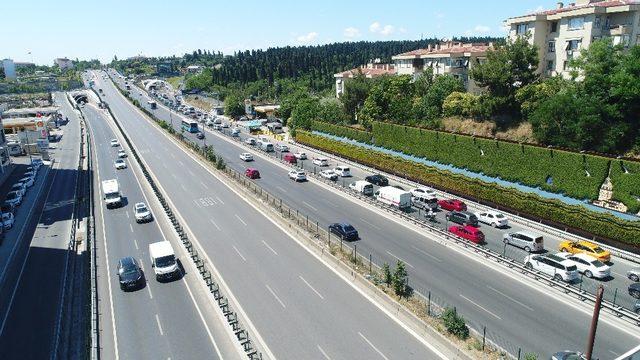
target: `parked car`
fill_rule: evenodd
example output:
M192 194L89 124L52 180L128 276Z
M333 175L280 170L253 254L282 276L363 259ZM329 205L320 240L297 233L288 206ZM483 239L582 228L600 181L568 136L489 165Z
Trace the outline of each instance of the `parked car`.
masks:
M637 300L634 305L634 311L635 313L640 315L640 300Z
M476 212L475 214L479 221L486 224L490 225L493 227L502 228L508 226L508 221L507 217L503 214L495 211L488 210L486 211Z
M298 151L293 155L299 160L306 160L307 158L307 156L305 152Z
M14 216L12 212L5 212L7 213L2 213L2 218L1 216L3 228L6 230L7 230L11 229L14 223Z
M116 170L126 169L127 168L127 164L126 164L125 160L121 159L117 159L116 161L115 159L114 165Z
M563 252L555 254L558 256L571 261L575 264L579 272L590 278L605 279L610 277L610 267L599 260L588 255L582 253L574 254Z
M388 186L389 182L387 178L379 174L373 174L375 175L370 175L365 177L365 181L366 181L372 184L383 187L384 186Z
M635 282L635 283L630 284L628 289L629 295L630 295L635 298L640 299L640 284L639 282Z
M113 139L110 141L110 145L113 147L118 147L120 145L117 139Z
M451 199L442 199L438 201L438 205L443 209L449 211L466 211L467 207L465 203L459 200Z
M128 156L126 152L123 150L119 150L117 155L118 155L119 158L126 158Z
M571 282L577 280L579 276L576 265L572 262L552 254L543 254L541 255L529 255L524 258L525 266L530 269L536 270L551 276L556 280L559 281Z
M43 165L43 160L39 158L33 158L31 162L31 166L38 168Z
M144 278L142 270L135 259L136 258L130 257L126 257L119 260L117 269L118 273L120 288L125 291L139 287L144 285Z
M413 197L415 197L423 195L436 196L436 194L434 190L426 187L421 187L413 189L410 191Z
M239 157L240 157L240 159L246 162L252 161L254 160L252 154L250 153L244 152L246 153L241 153Z
M324 170L319 173L323 178L333 181L335 181L338 179L338 175L333 170L329 169L330 170Z
M638 282L640 281L640 267L638 268L633 268L627 271L627 276L631 281Z
M256 145L256 140L253 138L249 137L245 139L244 142L249 145L254 146Z
M281 144L276 144L275 147L276 150L280 152L289 152L289 149L287 145Z
M148 208L145 203L141 202L134 204L134 212L135 218L137 223L147 222L152 220L152 216L151 212Z
M453 233L453 234L463 238L477 244L482 244L485 238L483 233L477 228L469 225L463 226L455 225L448 228L449 232Z
M296 164L297 162L297 158L292 154L287 153L287 154L284 155L283 158L284 161L290 164Z
M374 193L374 188L372 184L366 181L362 180L358 181L356 181L349 184L348 187L352 190L356 191L364 195L369 196L373 195Z
M202 132L198 132L196 135L197 139L203 140L204 138L205 140L205 134Z
M562 242L559 246L559 250L563 252L576 253L584 253L597 259L605 263L610 261L611 255L609 251L603 249L596 244L586 241L575 241L567 240Z
M7 213L9 212L14 213L16 208L17 207L13 204L9 203L5 201L0 206L0 212L3 213Z
M29 176L28 176L21 178L20 181L21 182L28 188L32 186L33 186L34 182L34 178Z
M421 209L427 211L430 209L435 211L438 207L438 199L434 195L426 194L420 194L416 195L413 195L411 200L413 208Z
M288 173L289 178L297 182L300 181L300 182L305 181L307 180L305 172L300 170L293 170Z
M538 252L544 250L544 241L542 236L537 234L525 231L517 231L519 232L507 233L503 234L503 242L506 244L512 245L523 249L528 252Z
M225 122L223 123L222 124L222 128L229 128L229 123Z
M332 234L336 235L342 239L348 241L357 240L359 239L359 235L356 229L351 225L347 223L334 223L329 225L329 230Z
M21 196L24 196L26 193L26 186L23 182L19 181L15 183L12 186L10 191L14 191L19 192Z
M451 211L445 215L447 220L461 225L469 225L474 227L478 227L478 219L473 213L465 211Z
M351 177L350 168L346 166L336 166L334 169L334 170L338 176L343 177Z
M318 157L313 159L313 163L314 165L322 167L329 166L329 159L328 159L324 157Z
M260 178L260 174L258 170L253 168L247 168L245 171L245 176L251 179L256 179Z
M231 132L231 136L236 137L238 137L240 133L240 129L236 128L233 128Z

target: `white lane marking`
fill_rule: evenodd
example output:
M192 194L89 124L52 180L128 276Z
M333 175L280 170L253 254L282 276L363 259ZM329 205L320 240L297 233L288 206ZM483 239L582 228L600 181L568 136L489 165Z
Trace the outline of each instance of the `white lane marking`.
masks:
M136 239L133 239L135 248L137 249L135 250L139 250L139 247Z
M358 332L358 333L367 344L373 348L383 359L388 360L389 360L386 356L369 341L361 332Z
M313 287L301 276L298 277L314 292L322 299L324 300L324 297Z
M285 304L284 304L271 288L267 285L265 283L265 285L268 290L275 298L280 304L283 308L286 308Z
M178 160L179 165L182 167L184 167L184 163L182 161Z
M317 209L305 201L303 199L302 203L310 208L315 211L319 211Z
M243 219L236 214L235 215L235 216L242 224L246 226L247 225Z
M220 231L221 229L215 222L213 219L210 219L210 222Z
M209 338L213 345L215 349L219 359L223 359L223 357L217 344L214 339L214 338L204 317L199 307L196 302L196 300L187 282L185 281L183 282L182 282L185 286L190 296L204 326L208 334Z
M161 335L164 335L160 320L158 314L155 315L155 316L158 328Z
M130 218L129 212L127 209L126 214L127 218Z
M500 320L502 320L501 317L500 317L496 315L492 312L488 310L482 306L476 303L465 296L461 294L460 295L460 296L472 304L483 310L496 318Z
M428 257L429 257L438 262L443 262L440 259L430 254L425 251L420 249L413 245L412 244L412 248L417 251Z
M611 350L608 350L610 353L617 357L618 355L619 357L619 354Z
M216 197L220 203L224 205L224 203L217 195Z
M361 218L361 222L362 221L372 227L378 230L381 230L381 228L374 224L368 221L363 218Z
M134 232L132 224L131 223L129 224L130 230L132 233Z
M319 346L321 345L317 345L318 350L319 350L324 357L325 359L330 360L332 359L326 354L326 352Z
M207 190L209 189L208 186L201 181L200 182L200 183L203 187L206 191Z
M287 191L283 188L279 186L276 186L276 188L282 192L286 193Z
M151 300L152 299L153 299L152 291L151 291L149 283L148 282L145 286L149 294ZM140 266L144 274L145 274L146 274L144 267L142 259L139 259ZM145 275L145 279L146 277L146 275Z
M174 179L178 180L178 178L176 174L172 172L171 174ZM164 162L163 165L165 164ZM165 166L166 168L166 165Z
M400 258L388 251L387 252L388 254L397 260L401 261L402 262L408 266L412 268L415 268L411 264Z
M514 302L533 312L534 310L534 309L527 305L511 297L496 289L491 286L488 285L487 287L493 291Z
M196 176L189 168L188 170L189 174L193 177L197 177Z
M270 250L276 255L278 255L278 253L270 246L265 242L267 241L262 240L262 243Z
M180 183L180 185L183 190L183 191L187 192L187 190L183 183Z
M241 259L246 262L246 259L235 246L232 246L233 248Z

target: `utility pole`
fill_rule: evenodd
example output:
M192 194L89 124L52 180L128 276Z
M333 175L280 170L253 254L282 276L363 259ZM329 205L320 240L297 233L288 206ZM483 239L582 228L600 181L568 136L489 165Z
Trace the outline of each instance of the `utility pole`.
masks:
M596 333L599 317L604 290L603 286L601 284L596 291L596 297L594 310L587 344L586 357L587 360L591 360L592 356L592 353L594 345Z

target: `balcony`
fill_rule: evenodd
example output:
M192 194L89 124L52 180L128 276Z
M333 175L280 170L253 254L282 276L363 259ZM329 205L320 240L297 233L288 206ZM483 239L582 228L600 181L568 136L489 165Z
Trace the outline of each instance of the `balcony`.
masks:
M632 31L632 26L630 25L611 25L609 29L609 34L612 36L630 35Z

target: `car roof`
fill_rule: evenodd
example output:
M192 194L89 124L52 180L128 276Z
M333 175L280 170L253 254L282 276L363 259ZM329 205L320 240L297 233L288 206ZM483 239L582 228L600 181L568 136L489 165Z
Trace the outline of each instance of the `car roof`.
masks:
M146 204L142 202L139 202L137 203L133 206L138 207L145 206L146 208Z
M529 231L523 230L522 231L518 231L514 232L520 234L525 235L532 238L542 237L543 236Z
M128 256L120 259L119 261L121 265L126 266L136 265L137 267L137 263L133 257L129 256Z

